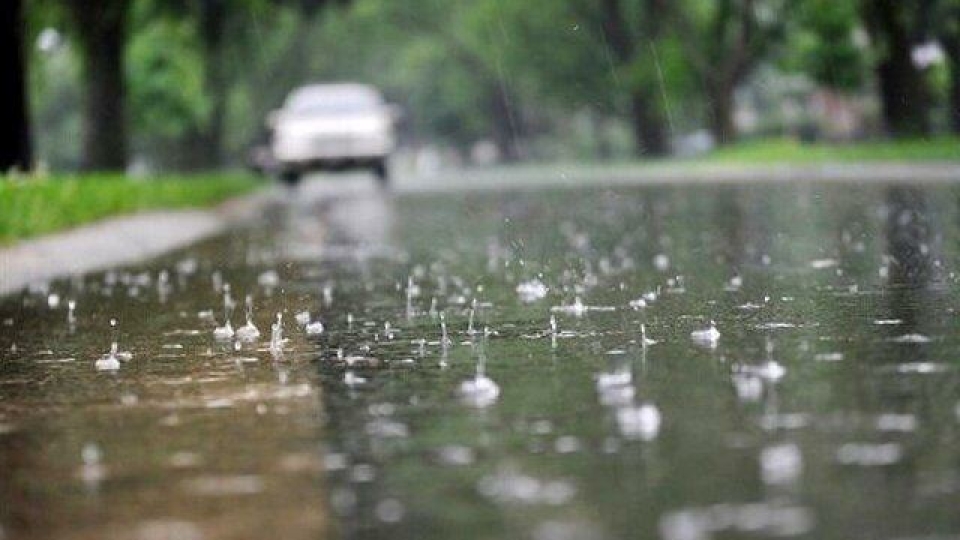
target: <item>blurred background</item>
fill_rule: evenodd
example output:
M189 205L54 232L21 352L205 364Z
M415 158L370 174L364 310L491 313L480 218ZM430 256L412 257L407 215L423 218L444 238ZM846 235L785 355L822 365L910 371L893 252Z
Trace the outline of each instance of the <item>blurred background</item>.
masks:
M698 155L736 142L764 140L843 143L882 138L921 138L960 132L960 0L486 0L4 0L2 9L4 70L2 168L141 172L213 169L244 166L254 148L268 139L265 118L294 86L316 81L358 81L375 85L402 110L397 161L414 170L520 161L587 161Z

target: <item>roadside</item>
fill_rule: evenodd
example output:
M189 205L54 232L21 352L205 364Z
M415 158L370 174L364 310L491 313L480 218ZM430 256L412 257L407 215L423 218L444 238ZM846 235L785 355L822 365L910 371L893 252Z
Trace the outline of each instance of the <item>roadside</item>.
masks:
M117 174L94 174L78 176L24 177L0 177L0 245L38 236L120 215L146 211L209 207L231 198L249 193L264 184L252 175L235 173L168 175L146 178L132 178Z
M141 261L190 244L223 231L232 225L255 217L267 202L276 198L276 190L262 190L251 195L233 198L210 209L169 210L151 211L111 218L65 231L22 242L12 246L0 248L0 296L14 292L35 283L42 283L58 277L76 275Z
M0 181L0 295L8 294L34 283L137 262L200 240L256 215L267 201L276 199L281 189L249 175L222 174L198 176L169 176L148 180L131 180L119 175L62 179ZM914 142L873 143L846 147L839 146L801 145L787 141L760 141L719 151L714 155L698 159L639 162L527 164L444 170L429 174L396 174L389 192L400 194L643 185L693 185L727 183L947 183L960 181L960 145L956 139L945 139L927 146ZM295 198L304 201L368 194L378 189L366 173L304 182Z
M866 141L851 143L819 142L804 143L795 139L780 138L751 140L718 149L696 160L710 163L751 164L795 164L887 162L934 162L947 161L960 162L960 137L943 136L923 139L889 140Z

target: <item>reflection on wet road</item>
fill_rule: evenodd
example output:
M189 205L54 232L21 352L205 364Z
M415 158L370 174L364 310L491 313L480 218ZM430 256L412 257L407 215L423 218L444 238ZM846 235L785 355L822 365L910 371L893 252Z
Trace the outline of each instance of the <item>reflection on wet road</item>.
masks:
M807 184L792 186L642 187L389 195L361 187L323 188L320 198L302 195L270 209L261 222L141 266L38 286L0 301L0 528L10 538L455 538L601 539L606 538L946 538L960 535L960 414L956 354L960 346L956 266L960 252L960 188Z

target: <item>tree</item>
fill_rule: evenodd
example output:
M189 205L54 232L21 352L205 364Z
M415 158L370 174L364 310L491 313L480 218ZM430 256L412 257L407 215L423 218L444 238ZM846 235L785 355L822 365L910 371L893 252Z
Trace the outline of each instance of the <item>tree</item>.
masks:
M127 18L130 0L69 0L80 44L82 63L82 82L84 94L81 167L86 170L122 170L126 168L127 157L126 88L124 76L124 57L127 34Z
M867 59L864 50L856 43L855 34L860 24L856 3L850 1L826 0L803 0L797 7L793 23L789 29L786 44L787 53L784 62L787 68L803 72L818 83L834 90L855 91L863 87Z
M526 86L534 88L537 100L550 103L564 111L587 111L591 116L627 118L634 136L637 155L663 155L670 149L666 105L668 92L672 97L683 93L682 85L677 84L675 55L670 52L675 48L670 34L663 29L670 4L663 0L528 0L524 2L499 3L496 15L514 45L506 51L506 60Z
M403 33L414 31L419 34L418 39L408 40L412 47L430 50L429 57L435 65L422 67L445 69L447 80L438 82L446 86L444 93L467 93L473 97L469 102L459 104L477 110L473 113L465 109L448 110L445 118L432 115L434 120L458 133L461 145L466 145L480 137L491 137L504 161L516 161L522 157L522 141L525 130L521 98L510 76L510 68L503 62L507 46L500 25L500 3L495 0L446 2L434 9L424 9L423 1L407 2L392 0L382 8L388 22L400 28ZM467 130L455 129L450 113L472 120ZM425 77L412 83L432 86L431 75L424 73ZM432 91L442 90L433 86Z
M306 71L309 65L311 23L315 21L323 9L336 5L346 5L350 0L197 0L186 5L182 10L187 11L197 22L204 87L210 105L208 114L185 139L192 150L192 165L198 167L215 167L223 165L226 155L224 131L226 120L228 95L238 73L232 73L229 65L226 36L243 36L245 32L243 16L252 11L260 11L270 8L288 8L297 11L299 22L294 29L294 35L285 51L290 61L284 63L299 71L301 81L306 78ZM247 75L245 66L241 66L240 75Z
M783 38L783 22L787 17L788 5L778 0L718 0L708 3L698 1L675 4L672 13L689 64L703 88L709 111L709 126L716 142L721 145L733 142L736 136L733 120L734 92L760 62L768 57L771 49Z
M601 0L599 16L603 39L610 49L619 67L629 69L629 99L638 155L660 156L669 153L669 141L666 118L661 102L656 74L656 46L662 31L668 4L665 0L640 0L637 5L639 22L638 28L631 30L627 11L621 0Z
M875 68L883 117L888 133L895 137L907 137L928 135L930 131L930 118L931 96L923 73L913 62L912 49L924 36L933 0L921 0L908 2L897 0L861 0L860 9L861 15L878 57Z
M0 63L6 71L0 90L0 118L4 118L0 125L0 175L11 169L30 170L32 163L32 153L26 88L27 70L24 43L25 36L24 27L23 0L3 0L0 10Z
M950 122L951 130L955 133L960 134L960 0L940 0L935 17L937 35L944 49L949 66L950 77L948 107L950 112Z

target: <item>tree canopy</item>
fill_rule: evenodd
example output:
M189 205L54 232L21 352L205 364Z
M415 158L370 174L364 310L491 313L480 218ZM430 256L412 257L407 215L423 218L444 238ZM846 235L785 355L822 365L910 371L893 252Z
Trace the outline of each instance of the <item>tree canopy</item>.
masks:
M888 0L530 0L519 2L504 0L32 0L16 15L20 2L5 2L6 22L21 49L3 48L12 60L23 59L4 95L16 97L16 81L30 98L3 100L31 121L7 126L4 167L29 164L31 140L37 157L58 168L122 169L135 162L153 167L198 168L241 162L250 145L265 137L264 118L295 85L322 80L356 80L376 84L406 111L402 135L409 145L434 145L466 154L477 141L492 141L503 159L550 158L586 145L600 157L631 152L644 156L665 155L685 134L707 129L719 145L731 142L743 133L737 117L741 91L759 85L759 73L800 78L810 88L877 101L883 135L919 136L937 129L960 129L960 4L957 0L926 0L917 3ZM936 122L937 111L949 111L949 122Z

